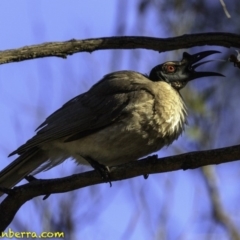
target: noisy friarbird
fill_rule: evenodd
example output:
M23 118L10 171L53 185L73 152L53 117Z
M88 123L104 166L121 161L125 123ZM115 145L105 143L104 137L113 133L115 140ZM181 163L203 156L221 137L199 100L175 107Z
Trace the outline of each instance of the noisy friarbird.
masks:
M222 74L213 72L198 72L194 70L199 66L209 61L194 64L207 56L220 52L216 51L205 51L190 55L184 51L182 61L169 61L154 67L148 76L134 71L118 71L106 75L86 92L72 99L51 115L38 127L36 135L9 155L19 154L18 158L0 172L0 187L10 188L29 175L35 174L43 170L49 169L59 164L68 158L73 158L79 164L97 163L109 167L136 160L160 149L176 140L182 132L186 123L187 111L182 97L178 91L190 81L201 77L222 76Z

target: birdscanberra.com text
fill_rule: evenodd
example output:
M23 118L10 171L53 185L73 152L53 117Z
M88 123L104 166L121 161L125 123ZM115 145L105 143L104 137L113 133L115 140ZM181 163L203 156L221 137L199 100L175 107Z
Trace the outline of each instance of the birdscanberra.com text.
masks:
M14 232L10 227L7 232L4 232L0 233L0 239L2 238L6 239L7 238L11 239L14 238L20 239L33 238L39 239L40 238L59 238L64 238L64 232L43 232L39 234L38 234L35 232Z

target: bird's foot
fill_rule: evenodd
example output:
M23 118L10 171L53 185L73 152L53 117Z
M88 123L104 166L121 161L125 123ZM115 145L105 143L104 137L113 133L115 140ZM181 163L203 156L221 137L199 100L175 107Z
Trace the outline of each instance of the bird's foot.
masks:
M14 192L12 192L13 190L8 188L2 187L0 187L0 192L4 193L8 195L10 195Z
M33 177L35 176L29 175L24 177L28 182L32 182L37 180L37 178Z
M105 182L109 182L110 186L111 188L112 186L110 175L110 169L106 166L102 164L101 164L98 162L89 157L85 158L85 159L93 168L99 172L102 178Z
M35 181L38 180L38 179L31 175L26 176L24 178L30 183ZM48 194L44 196L43 199L44 200L45 200L51 195L49 194Z

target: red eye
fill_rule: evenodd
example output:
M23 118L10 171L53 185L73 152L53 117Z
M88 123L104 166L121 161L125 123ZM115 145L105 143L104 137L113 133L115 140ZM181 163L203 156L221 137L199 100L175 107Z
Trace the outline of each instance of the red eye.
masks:
M176 71L176 67L173 65L166 65L166 70L168 73L172 73Z

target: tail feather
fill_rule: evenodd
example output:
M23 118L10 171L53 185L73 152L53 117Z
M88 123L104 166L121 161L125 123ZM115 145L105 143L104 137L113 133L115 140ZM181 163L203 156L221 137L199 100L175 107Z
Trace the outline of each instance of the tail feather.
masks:
M10 188L17 184L19 182L26 176L41 165L43 163L48 160L48 157L45 152L37 147L35 147L27 151L22 154L15 160L9 165L0 172L0 185L1 187ZM0 197L4 194L0 192Z

